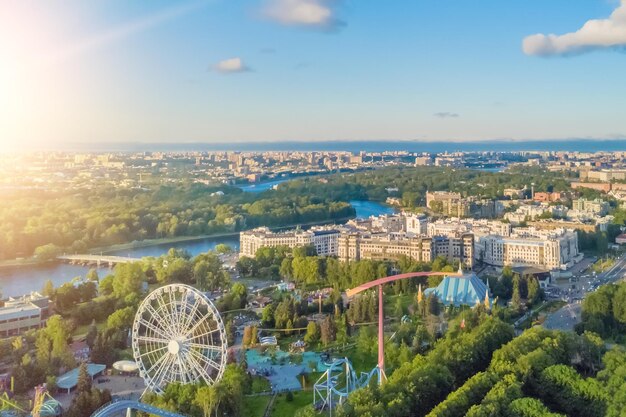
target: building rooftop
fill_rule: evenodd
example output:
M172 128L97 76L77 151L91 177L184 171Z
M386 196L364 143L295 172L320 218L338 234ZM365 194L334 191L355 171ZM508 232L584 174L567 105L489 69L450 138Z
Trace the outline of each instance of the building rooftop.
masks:
M0 320L8 320L26 316L24 315L36 314L38 315L40 311L39 307L31 303L25 303L21 304L15 304L10 306L0 307Z
M489 290L486 284L476 275L473 272L464 274L460 276L445 276L441 283L435 288L429 288L423 293L426 295L435 294L444 305L466 305L473 306L484 301L485 297Z
M62 375L57 378L57 386L62 389L69 390L73 389L78 383L79 368L77 367L69 371ZM98 374L106 369L106 365L89 363L87 366L87 371L92 378Z

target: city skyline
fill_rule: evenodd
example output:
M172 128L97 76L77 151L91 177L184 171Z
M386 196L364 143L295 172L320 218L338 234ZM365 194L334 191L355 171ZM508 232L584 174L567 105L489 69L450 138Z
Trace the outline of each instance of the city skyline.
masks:
M486 1L468 3L457 1L433 2L422 1L382 7L374 1L278 0L240 1L144 2L5 2L0 5L0 62L0 148L19 150L71 143L197 143L360 140L475 141L495 140L596 139L621 139L626 137L626 111L622 105L625 89L620 83L625 67L623 49L626 42L626 1L577 2L536 0L516 4Z

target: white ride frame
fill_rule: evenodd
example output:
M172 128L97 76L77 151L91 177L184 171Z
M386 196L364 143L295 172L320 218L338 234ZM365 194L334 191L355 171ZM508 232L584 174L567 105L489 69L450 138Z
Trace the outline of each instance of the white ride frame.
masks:
M142 302L136 314L132 330L132 350L139 369L140 375L145 381L148 390L161 394L168 383L178 382L183 384L203 381L209 386L222 379L227 359L227 342L224 324L217 309L207 296L193 287L182 284L171 284L159 288L150 293Z

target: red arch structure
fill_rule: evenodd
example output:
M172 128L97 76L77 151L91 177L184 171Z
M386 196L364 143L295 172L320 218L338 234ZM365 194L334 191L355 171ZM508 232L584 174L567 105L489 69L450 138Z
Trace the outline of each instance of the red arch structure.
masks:
M383 296L383 285L389 283L400 280L418 277L433 276L463 276L461 269L458 273L436 272L417 272L394 275L374 280L361 285L352 289L346 290L346 295L350 298L357 294L377 286L378 290L379 303L378 308L378 362L377 366L378 370L378 381L380 385L387 378L384 370L384 319Z

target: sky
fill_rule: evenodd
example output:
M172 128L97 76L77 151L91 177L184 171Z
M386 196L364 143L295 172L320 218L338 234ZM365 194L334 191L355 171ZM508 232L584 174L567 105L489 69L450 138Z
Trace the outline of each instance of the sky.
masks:
M0 149L26 149L70 143L195 142L382 140L461 141L485 140L548 140L574 138L626 139L626 0L248 0L138 1L116 0L1 0L0 5Z

